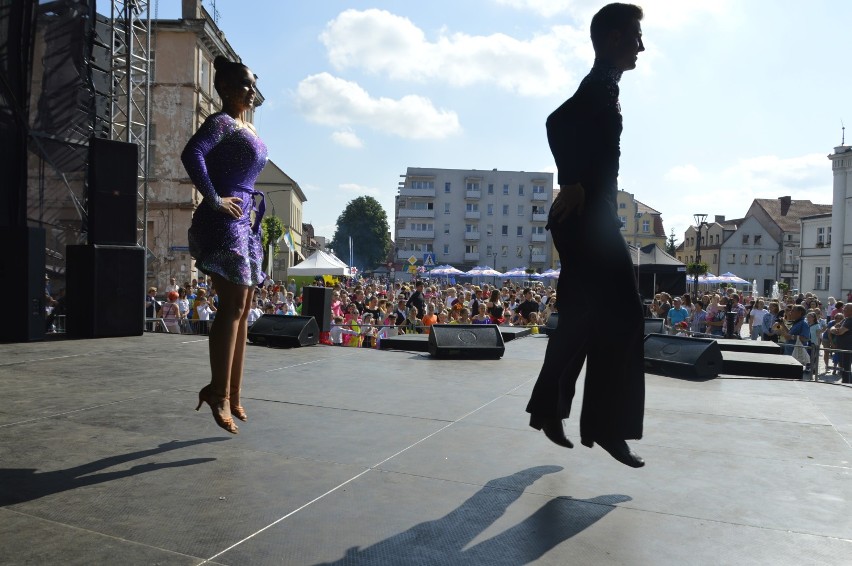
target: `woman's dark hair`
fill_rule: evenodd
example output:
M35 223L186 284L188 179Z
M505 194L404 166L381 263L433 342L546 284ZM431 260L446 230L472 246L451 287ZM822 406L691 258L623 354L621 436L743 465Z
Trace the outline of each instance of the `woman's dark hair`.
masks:
M234 62L222 56L217 56L214 60L213 65L215 70L214 81L214 87L221 98L221 87L225 84L231 82L239 73L248 68L247 66L239 62Z
M495 304L499 303L500 295L500 291L496 289L494 289L491 293L489 300L489 302L491 302Z
M598 11L592 19L590 29L591 38L593 45L596 49L602 46L603 42L611 31L622 31L627 30L632 22L642 20L644 14L642 8L633 4L613 3L605 6Z

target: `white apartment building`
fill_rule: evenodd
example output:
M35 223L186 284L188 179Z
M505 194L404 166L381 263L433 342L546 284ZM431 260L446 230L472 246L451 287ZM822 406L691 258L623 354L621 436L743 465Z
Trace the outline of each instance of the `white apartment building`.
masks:
M804 217L800 218L801 230L801 243L799 255L800 291L804 293L810 292L815 294L824 300L829 296L830 274L830 268L832 221L832 213ZM846 298L838 296L837 299L842 300Z
M833 199L831 227L834 237L834 242L830 249L830 269L832 276L829 281L827 294L833 296L839 300L846 299L847 294L852 294L852 146L846 145L834 147L834 152L828 156L832 163L833 181Z
M466 271L477 265L487 265L502 272L518 267L529 267L541 272L554 266L554 254L549 233L545 228L548 212L554 196L553 174L544 172L468 170L411 167L402 175L396 200L394 230L396 266L405 266L409 257L415 257L421 266L429 255L436 264L449 264Z

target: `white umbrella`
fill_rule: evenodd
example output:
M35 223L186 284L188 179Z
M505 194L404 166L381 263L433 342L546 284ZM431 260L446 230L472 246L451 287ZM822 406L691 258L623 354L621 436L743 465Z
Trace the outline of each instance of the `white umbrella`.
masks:
M561 272L561 268L559 269L550 269L545 271L540 274L542 278L557 278L559 277Z
M487 266L477 266L464 274L471 276L487 276L491 277L502 276L500 272L493 269Z
M541 274L533 273L531 274L526 272L527 267L519 267L508 271L502 275L506 278L541 278Z

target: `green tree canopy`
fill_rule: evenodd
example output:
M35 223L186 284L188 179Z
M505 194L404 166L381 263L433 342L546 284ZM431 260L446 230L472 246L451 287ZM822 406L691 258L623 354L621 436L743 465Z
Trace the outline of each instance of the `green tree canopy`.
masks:
M389 227L386 213L377 200L369 196L361 196L349 202L337 220L337 229L330 244L336 255L346 263L349 258L349 237L352 236L354 264L362 270L368 270L384 264L391 245L389 234Z
M285 226L282 220L275 216L269 215L265 215L262 221L262 239L264 258L264 270L269 264L269 244L273 243L273 255L276 255L280 250L278 241L283 234Z
M672 228L670 235L667 241L666 247L666 251L669 255L674 256L676 255L676 249L677 247L676 242L676 238L674 228Z

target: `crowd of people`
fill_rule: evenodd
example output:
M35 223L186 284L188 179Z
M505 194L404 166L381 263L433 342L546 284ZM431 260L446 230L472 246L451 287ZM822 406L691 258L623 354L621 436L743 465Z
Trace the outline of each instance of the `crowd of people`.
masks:
M663 319L667 333L694 336L723 337L770 341L781 344L784 353L796 356L803 363L805 370L815 379L820 372L820 353L826 369L833 362L833 374L840 372L843 383L852 383L850 372L852 354L833 350L852 350L852 302L843 302L829 296L825 304L813 293L786 294L777 299L741 295L733 287L703 294L698 300L688 294L673 297L665 292L657 294L649 307L650 316ZM797 348L806 352L807 358L798 353Z

